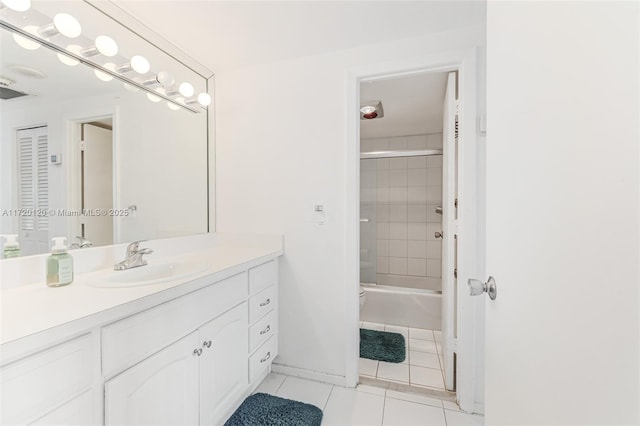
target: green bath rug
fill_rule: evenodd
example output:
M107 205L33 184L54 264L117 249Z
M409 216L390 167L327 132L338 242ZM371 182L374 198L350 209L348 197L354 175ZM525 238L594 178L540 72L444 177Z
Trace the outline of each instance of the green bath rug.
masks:
M404 361L406 357L405 346L405 340L402 334L364 329L360 329L360 357L375 360L396 363L400 363Z
M258 393L249 396L226 422L224 426L320 426L323 414L319 408L313 405L274 396L262 393Z

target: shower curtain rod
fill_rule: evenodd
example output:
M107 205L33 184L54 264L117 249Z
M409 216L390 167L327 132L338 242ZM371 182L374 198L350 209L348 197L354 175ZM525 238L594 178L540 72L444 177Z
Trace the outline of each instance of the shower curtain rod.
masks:
M385 158L402 157L429 156L442 155L443 151L440 149L428 149L424 150L404 150L384 151L380 151L364 152L360 153L360 159L368 159Z

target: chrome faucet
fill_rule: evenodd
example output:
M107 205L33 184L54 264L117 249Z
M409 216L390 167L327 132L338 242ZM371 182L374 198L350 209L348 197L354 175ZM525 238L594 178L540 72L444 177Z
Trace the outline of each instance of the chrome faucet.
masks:
M79 243L72 243L70 246L71 249L86 248L93 247L93 243L84 237L80 236L75 236L77 237L75 238L79 240Z
M126 259L114 265L114 270L117 271L125 270L146 265L147 265L147 261L142 258L143 255L153 253L153 250L148 248L139 248L139 244L145 240L131 242L127 247L126 252Z

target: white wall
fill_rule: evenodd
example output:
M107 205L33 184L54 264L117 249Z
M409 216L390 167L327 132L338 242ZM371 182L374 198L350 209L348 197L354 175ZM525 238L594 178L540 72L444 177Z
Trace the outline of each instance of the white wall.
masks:
M487 381L486 424L520 424L605 425L640 424L639 349L640 216L639 83L639 2L488 2L487 103L487 272L498 279L498 299L487 308Z
M345 271L346 211L346 103L346 78L348 70L364 65L411 60L433 52L483 45L484 28L471 29L305 57L294 60L216 73L217 230L227 232L235 231L285 234L285 256L280 268L281 348L277 363L341 377L345 377L346 341L345 285L354 284L347 282ZM324 204L328 218L327 225L318 226L310 222L314 204Z

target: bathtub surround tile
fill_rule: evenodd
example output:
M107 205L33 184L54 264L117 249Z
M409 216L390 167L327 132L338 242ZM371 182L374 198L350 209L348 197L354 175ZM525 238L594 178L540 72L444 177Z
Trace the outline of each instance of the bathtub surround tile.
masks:
M437 354L436 342L432 341L424 340L412 339L410 336L410 349L415 351L426 352Z
M392 170L389 171L389 187L406 187L408 178L408 169L404 169Z
M370 376L371 377L376 377L377 374L378 364L379 361L363 358L359 358L359 367L360 375Z
M428 164L427 159L429 157L421 156L419 157L408 157L407 160L407 168L410 169L426 169Z
M441 133L436 133L434 134L428 134L427 137L427 148L430 149L442 149L443 147L443 134Z
M441 408L442 406L442 400L437 399L429 397L423 394L412 393L408 392L400 392L391 390L387 390L386 394L387 398L397 399L405 401L417 403L436 407Z
M404 383L409 383L409 363L391 363L380 361L379 363L377 377L378 378L394 381Z
M440 342L442 341L442 332L438 330L433 330L434 338L435 336L435 341Z
M412 224L402 223L398 223L390 222L389 225L389 239L402 239L407 240L408 227Z
M389 253L390 257L407 257L407 240L404 239L400 240L389 240Z
M368 138L366 139L361 139L361 146L364 144L368 149L365 151L360 150L362 152L373 151L388 150L389 146L389 138Z
M385 402L384 412L382 426L414 426L418 425L441 426L446 426L444 411L439 407L435 407L427 405L405 401L397 399L387 398Z
M426 283L425 288L428 289L436 291L442 291L442 279L440 278L428 277L425 278Z
M377 202L389 202L389 199L390 195L389 188L384 188L378 187L377 190L376 196Z
M389 202L394 203L407 203L408 197L407 187L393 187L393 186L389 188Z
M410 351L410 365L435 369L441 369L440 361L438 355L433 353L414 351Z
M423 329L417 328L409 328L409 334L411 339L425 340L434 341L435 339L432 330Z
M376 216L375 220L377 223L384 222L389 222L390 212L390 206L387 204L377 204L376 207ZM372 223L370 222L375 218L367 218L371 221L368 223Z
M338 426L351 425L377 425L381 424L385 402L385 395L376 395L336 386L334 386L323 414L322 424L327 426L332 425Z
M439 168L426 168L426 185L433 186L437 186L435 185L441 186L442 184L443 173L443 169L438 167Z
M407 184L410 187L423 187L427 186L428 169L408 169L408 173Z
M377 170L376 173L376 187L379 188L388 188L389 186L389 170Z
M377 257L377 273L380 273L385 274L389 273L389 257L384 256L386 257Z
M427 147L427 141L428 135L424 134L425 135L418 135L408 136L407 139L407 149L426 149Z
M427 223L426 226L426 236L428 241L436 241L441 242L441 239L435 237L436 232L442 232L442 228L441 224L435 223Z
M407 149L407 136L395 136L397 137L393 137L389 138L389 149L392 150L403 150Z
M429 202L442 202L442 186L437 186L429 185L428 187L427 185L426 197L426 201Z
M389 161L389 169L392 170L405 170L409 167L407 167L408 162L406 157L401 157L397 158L390 158Z
M433 277L437 278L441 277L441 260L439 259L426 259L426 275L429 277Z
M429 168L438 168L438 167L442 168L442 156L430 156L426 157L426 167Z
M389 170L389 160L388 158L384 158L382 159L376 159L377 169L380 170Z
M434 342L436 343L437 352L441 357L443 353L442 348L442 343L443 342L439 341Z
M442 244L440 240L435 240L437 241L427 241L426 244L426 258L429 259L441 259L442 253Z
M407 222L408 208L407 204L401 203L394 203L389 205L390 218L390 222Z
M407 258L407 274L413 276L417 276L426 277L427 273L427 259Z
M434 223L438 223L441 224L442 222L442 215L438 213L436 213L436 207L441 207L442 203L440 203L434 202L436 203L431 203L427 204L426 211L426 222Z
M423 223L428 221L428 210L427 204L415 203L409 203L407 207L407 222L416 222Z
M407 201L410 203L426 203L428 200L428 193L427 191L428 187L407 187Z
M407 257L403 258L389 257L389 274L406 275L407 273Z
M408 223L407 228L408 240L428 240L427 229L427 223Z
M378 222L376 226L377 226L377 238L380 239L389 239L390 229L390 223L384 222Z
M410 378L411 384L439 389L444 389L444 384L443 377L442 373L440 369L428 368L412 365L410 367Z
M427 259L427 241L409 240L407 243L407 254L409 258L422 259Z
M321 409L324 409L332 389L332 385L295 377L288 376L276 394L277 396L307 403L314 405Z
M377 242L377 256L380 257L388 257L389 255L389 240L385 239L378 239Z

